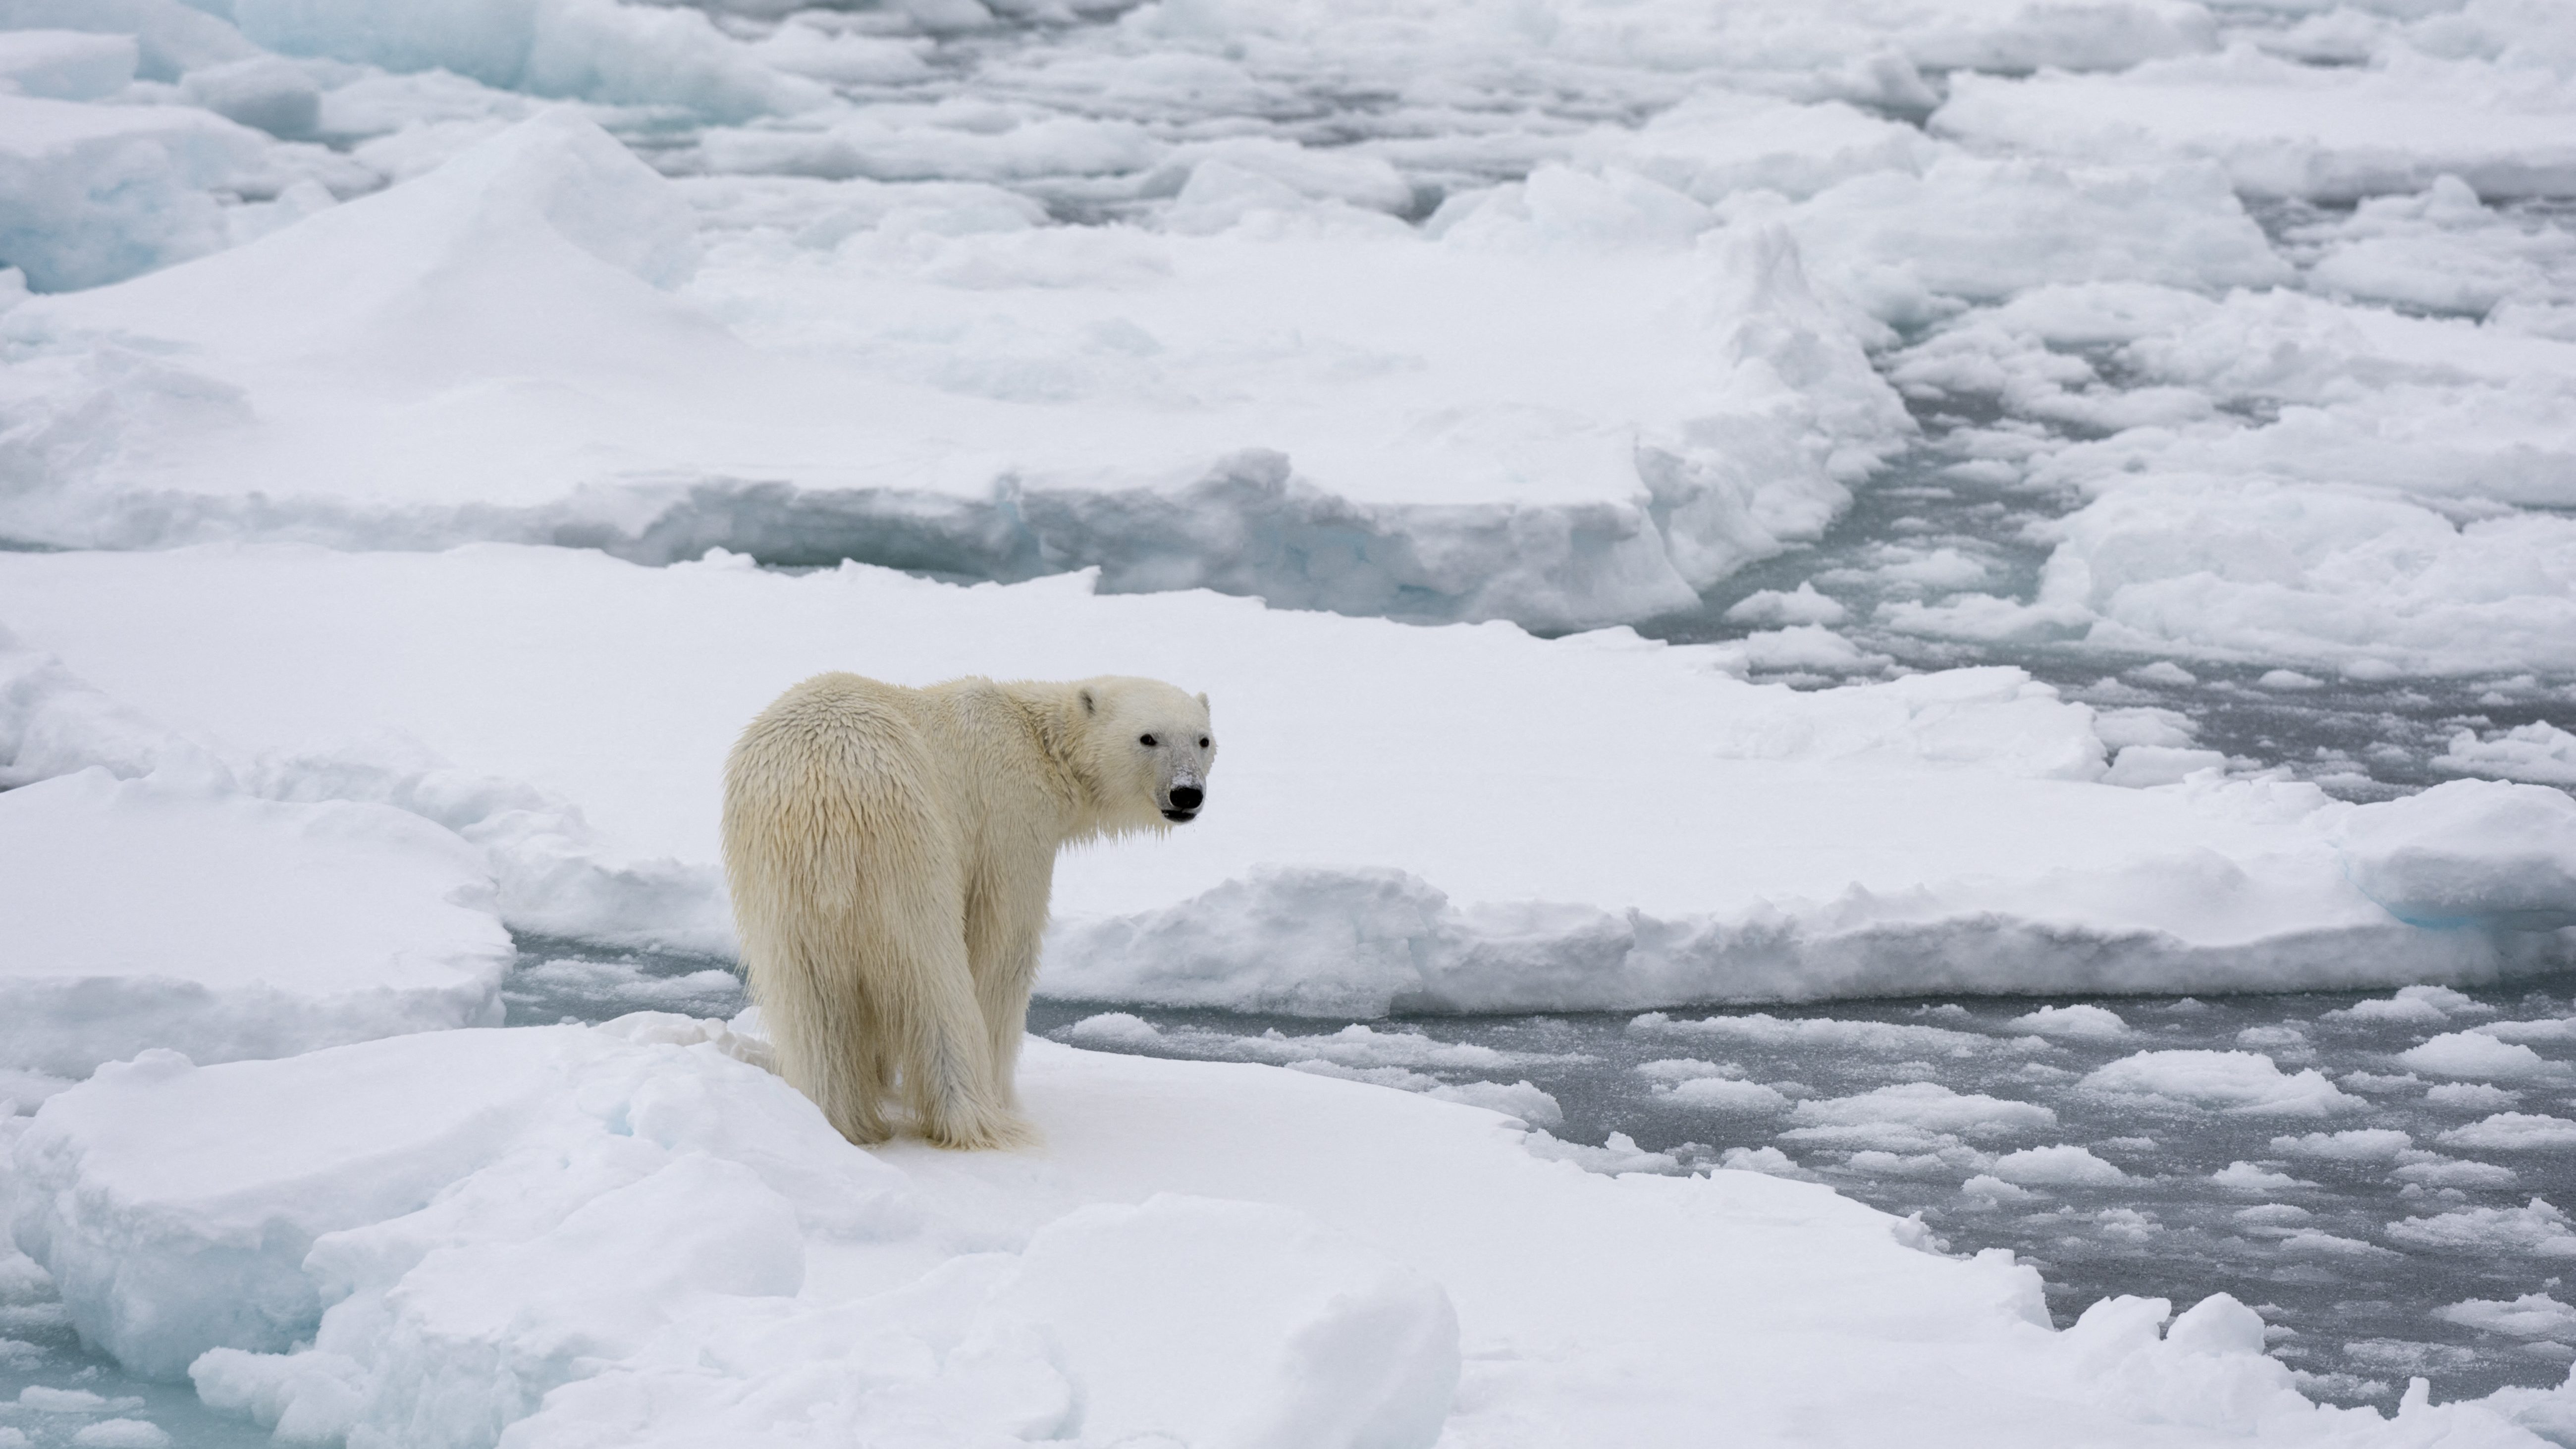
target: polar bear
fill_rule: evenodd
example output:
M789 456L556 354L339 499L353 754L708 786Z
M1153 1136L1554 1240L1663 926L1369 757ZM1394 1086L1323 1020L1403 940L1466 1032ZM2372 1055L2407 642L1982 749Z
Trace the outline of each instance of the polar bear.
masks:
M998 682L974 676L915 690L840 672L798 683L749 724L726 761L722 847L750 991L772 1038L778 1070L855 1143L887 1140L898 1102L919 1134L941 1147L980 1148L1025 1143L1031 1134L1016 1112L1015 1070L1059 848L1098 837L1167 830L1201 810L1215 746L1206 699L1154 680L1111 676L1066 683Z

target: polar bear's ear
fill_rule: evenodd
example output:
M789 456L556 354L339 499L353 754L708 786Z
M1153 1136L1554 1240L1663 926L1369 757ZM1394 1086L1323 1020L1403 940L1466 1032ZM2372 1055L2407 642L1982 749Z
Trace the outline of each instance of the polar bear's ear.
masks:
M1203 691L1196 696L1196 700L1202 707L1203 712L1210 708L1208 695Z
M1088 686L1078 690L1078 698L1087 716L1096 714L1096 702L1092 691Z

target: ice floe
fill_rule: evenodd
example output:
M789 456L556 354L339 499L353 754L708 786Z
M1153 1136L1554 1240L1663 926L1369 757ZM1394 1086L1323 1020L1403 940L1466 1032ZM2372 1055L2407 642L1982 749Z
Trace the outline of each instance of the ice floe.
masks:
M2046 1327L2035 1275L1995 1254L1961 1261L1923 1250L1921 1227L1761 1172L1609 1179L1524 1152L1516 1123L1479 1111L1268 1068L1097 1055L1032 1041L1023 1086L1048 1145L1018 1156L848 1147L791 1089L738 1058L757 1046L718 1023L647 1014L599 1027L429 1033L266 1062L201 1067L155 1052L58 1096L17 1135L17 1236L55 1278L82 1333L143 1374L189 1374L207 1401L304 1439L456 1444L787 1442L822 1418L853 1432L899 1435L1171 1436L1199 1444L1427 1445L1445 1433L1520 1444L1613 1432L1624 1442L1664 1442L1717 1409L1742 1425L1835 1424L1866 1436L1929 1414L2001 1443L2163 1443L2179 1427L2334 1444L2402 1443L2436 1426L2458 1444L2530 1443L2493 1409L2414 1407L2401 1420L2310 1405L2264 1349L2260 1317L2221 1295L2172 1321L2162 1301L2109 1299L2064 1333ZM2080 1148L2015 1155L2037 1178L2066 1179Z
M1659 646L1618 631L1547 642L1502 625L1434 630L1275 609L1204 593L1100 597L1081 577L964 589L856 566L794 578L726 558L653 570L584 552L484 545L442 554L343 554L290 546L0 556L0 609L30 662L27 745L49 774L93 763L136 769L137 711L219 747L250 790L276 799L373 799L425 815L484 848L505 920L519 930L714 952L730 948L713 862L717 762L740 725L790 682L830 667L904 681L1136 671L1208 689L1228 727L1228 757L1209 816L1182 835L1077 854L1061 870L1045 991L1064 997L1375 1015L1401 1003L1456 1010L1607 1008L1932 990L2200 989L2485 979L2545 958L2576 901L2576 806L2542 787L2462 780L2401 802L2351 807L2303 785L2214 782L2141 790L2106 786L2091 713L2007 670L1968 670L1810 694L1737 681L1717 651Z

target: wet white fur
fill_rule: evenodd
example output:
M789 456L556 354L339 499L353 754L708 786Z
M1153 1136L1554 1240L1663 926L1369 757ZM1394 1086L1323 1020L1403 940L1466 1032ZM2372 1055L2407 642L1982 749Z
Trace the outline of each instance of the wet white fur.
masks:
M1096 837L1167 829L1172 788L1203 785L1214 750L1206 699L1145 678L1105 677L1070 683L1001 682L969 677L918 690L832 672L795 685L750 724L727 759L722 845L750 990L774 1043L778 1068L853 1142L882 1142L901 1124L944 1147L998 1147L1030 1140L1016 1109L1015 1068L1059 848Z

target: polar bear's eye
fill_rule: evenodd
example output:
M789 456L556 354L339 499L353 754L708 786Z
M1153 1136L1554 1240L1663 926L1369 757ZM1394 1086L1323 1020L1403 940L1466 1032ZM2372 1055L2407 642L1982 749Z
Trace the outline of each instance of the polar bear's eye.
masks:
M1210 742L1207 737L1201 736L1197 742L1199 747L1203 749L1209 747Z
M1149 748L1156 747L1158 743L1156 736L1149 733L1140 737L1140 744Z

